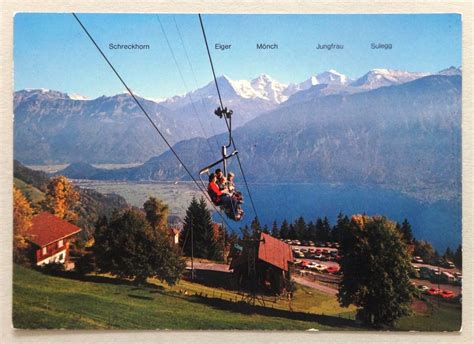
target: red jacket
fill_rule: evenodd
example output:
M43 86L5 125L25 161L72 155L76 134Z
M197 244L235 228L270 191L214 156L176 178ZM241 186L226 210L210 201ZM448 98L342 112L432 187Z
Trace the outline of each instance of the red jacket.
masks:
M224 194L223 193L219 188L218 185L214 182L210 182L208 186L208 192L213 202L218 202L220 201L220 197Z

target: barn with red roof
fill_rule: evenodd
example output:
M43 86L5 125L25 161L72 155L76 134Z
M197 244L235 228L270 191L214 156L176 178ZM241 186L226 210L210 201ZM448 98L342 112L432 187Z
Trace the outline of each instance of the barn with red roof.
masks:
M47 212L43 212L33 217L32 224L27 233L27 240L34 246L35 250L36 265L43 265L55 262L58 263L67 264L69 259L69 254L70 240L81 231L81 229L65 220L59 218Z
M239 284L242 288L248 286L249 280L249 272L252 268L253 263L249 260L255 259L255 272L258 285L260 290L264 292L269 292L278 294L281 293L285 286L285 280L290 278L290 265L293 261L293 256L290 245L287 244L275 238L268 234L260 233L258 239L254 241L243 240L239 245L240 249L233 250L230 267L233 270Z

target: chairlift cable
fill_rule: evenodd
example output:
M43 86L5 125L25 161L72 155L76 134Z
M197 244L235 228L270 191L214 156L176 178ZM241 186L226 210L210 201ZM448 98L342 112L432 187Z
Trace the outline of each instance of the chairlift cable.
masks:
M163 25L160 19L158 14L156 14L156 18L159 24L164 37L171 54L173 60L175 64L185 89L189 89L186 82L180 67L179 66L178 62L168 38ZM210 151L216 158L216 154L210 143L203 125L198 112L194 103L194 100L190 92L189 96L191 100L191 106L197 119L205 138Z
M225 218L213 203L208 194L202 188L174 149L156 125L142 105L135 96L131 89L129 87L114 67L107 57L88 31L80 20L74 12L72 14L83 30L97 49L107 63L124 86L137 105L147 118L151 124L177 159L189 175L198 188L204 195L206 199L210 201L211 204L227 226L229 228L232 230Z
M188 53L178 25L174 15L173 14L173 19L180 42L185 54L186 59L190 68L193 77L195 88L197 89L199 88L195 72ZM218 149L220 148L217 138L217 137L212 120L209 123L215 142ZM199 96L201 100L201 104L206 108L206 112L210 113L211 112L212 112L209 108L208 104L200 94Z
M215 71L212 59L210 52L208 43L201 15L200 13L198 14L203 35L211 68L213 75L216 88L220 104L222 109L224 109L223 103L219 87L217 80ZM237 159L242 176L252 205L253 210L257 219L259 218L256 209L250 189L248 185L247 181L242 165L239 155L237 153ZM227 120L226 116L223 116L229 133L231 133L231 129ZM231 135L231 142L233 146L234 150L237 150L234 140Z

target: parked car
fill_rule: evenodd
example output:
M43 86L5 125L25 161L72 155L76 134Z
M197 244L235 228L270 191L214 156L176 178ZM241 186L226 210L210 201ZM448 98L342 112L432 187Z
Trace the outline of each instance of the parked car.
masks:
M314 247L315 245L316 244L312 241L309 241L309 246L310 246Z
M417 289L422 292L425 292L429 290L430 288L428 286L424 285L421 285L421 284L417 286Z
M439 295L441 291L441 289L435 288L430 288L430 289L426 291L426 295L427 294L432 296Z
M338 255L338 251L336 250L334 250L330 252L330 254L332 257L336 257Z
M455 264L454 263L450 261L446 261L444 267L452 269L455 268Z
M327 266L323 264L317 264L316 266L316 270L320 272L324 272L327 268Z
M455 297L453 296L455 296L453 292L449 290L442 290L438 295L445 299L450 299Z
M335 266L330 266L326 268L326 271L329 273L335 273L339 272L340 268Z
M293 251L293 256L297 258L305 258L304 254L300 251Z
M312 258L315 259L321 260L323 257L321 253L318 254L316 253L312 255Z
M417 256L413 257L412 261L416 263L423 263L423 261L421 257Z

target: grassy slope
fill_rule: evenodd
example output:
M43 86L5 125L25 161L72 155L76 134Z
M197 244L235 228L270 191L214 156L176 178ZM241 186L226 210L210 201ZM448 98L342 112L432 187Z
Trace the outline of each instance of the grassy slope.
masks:
M109 283L117 280L101 277L95 282L87 282L48 276L35 271L16 266L14 269L13 318L15 328L115 328L154 329L158 328L175 329L297 329L302 330L312 328L325 329L355 329L354 321L340 318L335 313L349 311L339 308L334 300L328 300L324 294L312 293L309 307L315 307L319 304L326 315L310 315L299 312L300 306L295 302L294 312L290 313L286 301L272 305L280 309L260 308L252 315L246 307L227 300L231 299L235 300L236 294L183 281L171 290L156 282L156 287L138 288L132 285ZM209 298L194 296L195 292L208 294ZM186 296L179 293L179 289L186 289L190 295ZM211 298L214 291L216 298Z
M267 300L266 307L256 307L251 313L247 306L234 302L242 297L232 292L183 281L171 289L156 281L151 281L152 286L140 288L105 276L90 277L88 282L49 276L25 268L14 266L13 319L15 328L47 328L102 329L111 328L134 329L257 329L302 330L313 328L324 330L354 330L358 329L353 320L354 308L345 309L338 306L336 299L311 289L299 286L292 307L294 312L288 312L288 303L284 301L271 302ZM419 314L401 319L395 330L455 331L459 330L461 319L460 308L448 306L434 309L426 314ZM207 294L208 298L196 296L196 293ZM179 290L187 290L188 296L181 294Z
M14 184L19 190L23 192L23 193L33 204L41 202L44 198L44 193L38 189L31 185L26 183L18 178L14 178Z

